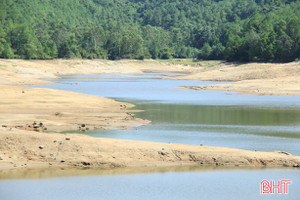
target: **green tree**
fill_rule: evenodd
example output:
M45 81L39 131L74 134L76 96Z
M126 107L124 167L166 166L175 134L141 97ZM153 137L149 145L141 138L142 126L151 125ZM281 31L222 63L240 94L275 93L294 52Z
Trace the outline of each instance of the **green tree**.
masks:
M31 29L26 25L18 25L12 29L10 33L10 37L11 47L20 58L30 59L43 58L42 54L42 50L41 46L39 42L35 36L33 30Z
M213 53L213 50L209 44L210 43L205 43L201 49L200 48L200 53L199 53L197 58L200 59L209 59L209 56L210 58L212 51Z
M243 50L244 42L242 38L240 36L236 35L231 35L230 37L229 35L229 39L226 45L225 53L225 57L226 59L231 61L234 60L244 60L246 56L244 54Z
M70 34L68 39L63 43L61 45L58 52L58 55L63 58L73 58L78 57L76 58L81 58L80 52L79 49L76 38L74 33Z
M250 60L255 61L259 61L260 59L260 41L261 39L260 34L259 34L253 30L251 30L251 31L245 34L245 46L248 56L247 54L247 59Z

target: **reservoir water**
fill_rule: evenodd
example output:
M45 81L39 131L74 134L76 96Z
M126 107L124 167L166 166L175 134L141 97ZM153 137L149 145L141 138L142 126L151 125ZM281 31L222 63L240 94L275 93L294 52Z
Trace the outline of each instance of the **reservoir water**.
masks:
M221 146L239 148L251 150L270 151L280 150L289 152L296 155L300 155L300 96L269 96L241 95L231 92L209 91L200 91L177 89L175 87L186 85L213 84L219 82L199 81L175 80L162 79L163 74L146 74L142 75L125 75L121 76L107 75L86 75L66 76L59 80L53 80L62 84L46 86L44 87L72 91L113 98L118 100L132 103L137 106L133 109L144 110L144 112L136 113L137 118L138 117L153 121L150 126L142 126L129 130L92 131L86 134L96 137L103 137L136 140L176 143L215 146Z
M231 92L209 91L200 91L177 89L175 87L187 85L212 84L216 82L176 80L161 79L166 76L162 74L146 74L142 75L87 75L65 76L58 80L53 80L61 84L40 87L52 88L78 92L107 97L136 104L135 108L144 112L135 113L137 117L152 120L151 125L134 127L130 130L93 131L85 133L94 137L102 137L137 140L216 146L221 146L264 151L284 151L300 156L300 96L269 96L241 95ZM197 168L193 169L161 170L161 169L132 173L97 173L90 175L81 174L80 170L69 176L56 176L44 177L26 176L27 170L12 178L0 173L0 199L110 199L298 199L300 195L300 174L298 169L257 169L233 168L229 169L219 168ZM260 195L260 181L265 180L292 180L288 195Z

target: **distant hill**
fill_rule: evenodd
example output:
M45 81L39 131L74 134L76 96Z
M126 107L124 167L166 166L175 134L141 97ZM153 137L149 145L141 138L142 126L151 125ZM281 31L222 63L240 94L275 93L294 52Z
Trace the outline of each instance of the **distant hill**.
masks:
M110 59L129 58L141 59L146 58L158 58L167 59L171 57L177 57L181 58L192 57L200 59L220 59L250 61L278 61L283 62L292 61L300 58L300 0L62 0L0 0L0 58L48 59L55 58L106 58Z

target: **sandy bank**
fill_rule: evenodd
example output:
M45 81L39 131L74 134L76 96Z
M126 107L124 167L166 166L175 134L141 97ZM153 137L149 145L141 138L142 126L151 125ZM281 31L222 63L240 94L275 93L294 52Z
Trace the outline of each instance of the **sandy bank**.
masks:
M0 75L1 73L0 85L32 85L51 84L51 83L39 79L49 79L58 78L59 75L86 74L140 74L146 72L157 72L161 73L166 72L184 72L193 69L192 67L177 65L172 65L166 62L163 63L158 61L152 60L138 61L140 60L122 60L118 61L100 60L66 60L62 59L56 60L31 60L5 59L0 59Z
M93 138L88 136L72 134L49 134L12 129L11 131L3 130L3 127L0 131L0 146L1 158L0 165L2 169L9 168L43 166L71 166L94 167L108 168L123 167L132 167L153 166L154 167L188 165L203 165L226 166L276 166L295 167L300 165L300 157L291 155L284 152L259 152L242 150L229 148L174 144L123 140L97 138Z
M244 94L267 95L300 95L300 62L291 62L293 63L279 64L249 63L250 64L237 65L226 63L207 68L193 68L187 75L177 76L176 79L198 80L213 81L232 81L232 84L219 84L213 85L181 87L181 88L199 90L212 90L235 91Z
M127 65L125 61L121 62L122 61L117 62L102 60L65 60L61 59L57 60L32 60L4 59L0 59L0 71L2 78L0 81L0 84L25 85L30 85L47 84L47 82L39 80L42 79L57 78L58 75L85 74L138 74L143 72L136 68Z
M127 129L131 127L150 123L146 120L135 118L134 114L128 113L127 109L133 107L133 105L116 101L111 99L76 93L51 89L33 88L13 86L2 86L0 89L1 94L0 105L0 126L5 127L9 130L11 128L16 128L24 130L33 130L43 132L75 130L81 131L99 129L111 129L115 128L120 129Z

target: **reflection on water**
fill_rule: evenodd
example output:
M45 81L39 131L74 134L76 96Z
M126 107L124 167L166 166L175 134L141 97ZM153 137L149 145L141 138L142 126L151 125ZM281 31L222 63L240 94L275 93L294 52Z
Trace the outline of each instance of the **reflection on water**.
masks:
M244 200L261 199L279 200L286 199L297 199L300 195L299 185L300 175L299 170L293 169L262 169L258 170L244 169L227 169L211 170L174 171L167 171L138 174L101 175L85 176L64 177L47 179L9 180L4 180L0 181L0 194L1 200L41 200L64 200L68 199L77 200L96 200L103 199L107 200L116 199L123 199L127 200L138 199L148 200L149 199L164 200L184 199L194 200L203 199L207 200L214 199L246 199ZM260 195L260 182L263 180L280 180L282 179L292 180L292 185L289 186L289 195Z
M238 170L236 169L245 170L252 170L255 168L247 167L241 167L235 168L237 167L215 166L169 166L165 167L131 167L121 168L123 167L117 168L91 168L85 167L87 168L63 167L53 167L41 168L43 167L24 169L24 168L4 170L0 171L0 180L5 180L18 179L21 177L24 179L40 179L60 177L83 176L89 176L112 175L120 175L139 174L156 173L179 172L183 172L190 171L188 172L197 171L205 172L203 171L222 170ZM265 169L263 166L261 169Z
M285 110L285 109L257 107L243 106L221 106L199 105L166 104L149 104L138 104L136 108L147 111L145 112L138 113L139 117L147 118L154 122L185 124L229 125L267 125L271 126L290 125L300 125L300 107L292 110L289 109Z
M263 151L273 151L277 150L286 151L296 155L300 155L300 109L287 109L268 107L242 106L228 106L220 105L216 106L204 105L190 105L159 103L151 103L133 102L137 105L134 109L144 110L144 112L135 113L137 117L147 119L152 121L152 125L137 127L133 129L124 131L117 130L93 131L86 134L96 137L102 137L115 138L173 143L192 144L196 145L203 144L210 146L220 146Z

